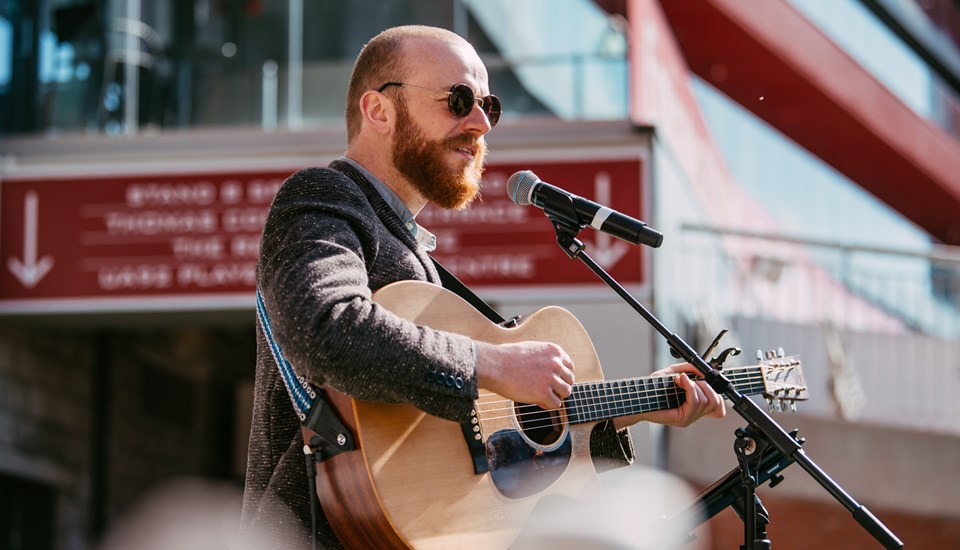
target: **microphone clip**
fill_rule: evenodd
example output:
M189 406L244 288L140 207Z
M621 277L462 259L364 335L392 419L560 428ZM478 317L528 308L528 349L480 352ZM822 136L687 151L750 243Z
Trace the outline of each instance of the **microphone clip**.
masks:
M557 240L564 252L572 259L576 258L585 247L585 243L575 238L584 227L575 219L579 219L573 202L569 196L557 194L551 194L549 200L544 201L543 210L553 226L557 236Z
M586 246L583 242L576 238L583 226L570 220L578 220L572 200L568 197L561 197L557 200L552 200L543 206L544 212L553 225L557 238L557 242L570 259L577 258Z

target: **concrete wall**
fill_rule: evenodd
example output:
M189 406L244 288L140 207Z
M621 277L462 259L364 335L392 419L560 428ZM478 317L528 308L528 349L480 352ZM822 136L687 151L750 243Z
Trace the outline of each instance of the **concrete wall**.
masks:
M183 477L200 477L225 481L240 489L237 453L245 453L246 441L237 441L234 425L236 416L249 417L249 409L237 412L235 394L253 377L253 326L244 329L166 329L161 327L84 329L75 327L4 327L0 342L0 475L53 488L54 496L54 548L76 549L89 547L134 508L147 495Z

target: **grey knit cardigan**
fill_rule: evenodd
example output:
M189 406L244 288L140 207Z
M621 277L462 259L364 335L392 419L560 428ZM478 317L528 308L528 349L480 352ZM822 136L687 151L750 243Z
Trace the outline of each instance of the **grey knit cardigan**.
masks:
M374 186L350 164L336 160L327 168L308 168L289 176L273 201L261 238L257 281L276 341L298 374L314 385L328 385L359 399L411 404L432 415L455 421L466 420L477 396L474 343L468 337L418 326L393 314L371 301L373 291L398 280L420 280L440 284L434 265ZM299 423L258 320L254 408L249 442L242 522L252 535L268 538L271 548L310 548L310 507ZM616 433L608 422L590 436L592 454L622 465L633 461L633 451L627 431ZM326 549L341 547L321 511L317 519L319 544ZM460 388L432 383L426 373L440 371L460 376L465 384Z

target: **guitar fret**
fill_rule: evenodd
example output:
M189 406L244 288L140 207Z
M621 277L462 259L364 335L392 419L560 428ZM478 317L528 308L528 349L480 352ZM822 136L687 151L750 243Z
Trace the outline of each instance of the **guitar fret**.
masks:
M613 409L613 413L617 416L622 416L622 407L620 387L619 381L612 381L610 384L611 402Z
M609 383L605 381L597 384L597 390L599 403L600 405L598 413L598 418L606 418L610 416L609 384Z
M606 384L610 395L610 412L615 416L620 416L620 388L616 380L613 381Z
M645 382L646 410L645 412L657 411L659 407L659 394L657 386L657 381L654 379L647 379Z
M672 408L679 405L679 403L672 403L671 397L676 397L672 390L676 389L675 381L671 376L660 380L661 401L659 402L660 406L660 410Z
M599 398L598 391L596 383L592 383L589 385L590 395L590 419L591 421L599 419L600 417L598 409L599 402Z
M572 395L566 399L568 420L572 423L580 423L596 421L635 414L671 409L681 406L686 401L686 393L675 383L675 376L642 377L611 380L602 380L575 384ZM728 369L724 373L738 391L746 395L754 395L763 394L768 391L767 384L772 375L776 375L777 371L765 371L758 367ZM701 376L689 375L694 380L702 380Z
M621 409L623 415L627 415L632 414L633 409L632 404L632 399L633 393L630 386L631 384L631 379L625 379L620 381L622 394L621 395Z
M631 414L635 414L640 411L638 394L637 387L637 379L630 379L629 383L631 387L630 394L631 395L630 402L630 406Z
M606 382L596 382L594 386L597 404L595 421L597 419L607 418L608 413L608 403L607 394L605 386Z
M685 393L676 384L675 380L673 377L664 379L664 395L665 409L675 408L681 405L685 400Z
M647 397L645 384L645 380L643 378L635 380L635 384L638 388L637 399L637 408L636 412L640 413L647 412Z
M571 398L573 402L573 406L568 408L567 414L570 419L571 423L576 423L583 422L583 409L582 390L575 384Z
M597 388L601 403L600 412L601 418L610 416L610 409L611 405L610 400L609 382L605 382L598 384Z
M664 398L662 388L662 380L658 379L650 379L650 393L651 397L650 410L653 411L661 410L663 407L663 402Z
M610 416L618 416L616 393L616 381L610 381L605 384L605 387L607 398L608 412Z
M579 417L578 392L575 386L571 394L571 395L562 400L566 411L567 418L569 422L575 424L580 422Z
M646 379L639 379L640 387L640 395L639 406L640 412L646 412L650 411L650 395L648 391Z
M583 384L581 387L581 414L584 422L588 422L592 420L592 411L591 409L592 401L590 393L590 388L589 384Z

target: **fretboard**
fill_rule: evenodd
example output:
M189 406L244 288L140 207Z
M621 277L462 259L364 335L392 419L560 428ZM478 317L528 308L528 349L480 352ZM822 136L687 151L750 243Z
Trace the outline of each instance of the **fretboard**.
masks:
M572 394L563 400L570 424L583 423L679 407L685 402L685 393L674 381L675 375L665 376L630 378L598 381L574 384ZM724 374L739 392L748 395L762 394L765 388L763 373L759 367L725 368Z

